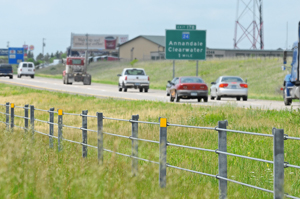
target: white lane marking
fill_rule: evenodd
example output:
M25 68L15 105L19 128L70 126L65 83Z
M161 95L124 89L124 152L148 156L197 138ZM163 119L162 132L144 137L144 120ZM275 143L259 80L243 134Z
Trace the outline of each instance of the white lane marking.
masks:
M90 90L92 88L86 88Z

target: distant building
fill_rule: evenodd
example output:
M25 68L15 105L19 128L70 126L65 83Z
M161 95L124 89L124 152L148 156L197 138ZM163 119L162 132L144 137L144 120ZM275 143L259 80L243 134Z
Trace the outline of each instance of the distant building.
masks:
M164 59L165 43L165 36L154 36L140 35L124 43L119 46L119 57L122 59L131 60L137 58L135 59L142 60L150 60L151 58L151 52L156 52L156 54L158 54L162 53L160 57L162 59Z
M152 36L140 35L120 45L119 50L119 56L121 59L130 60L134 59L145 60L156 60L165 59L165 36ZM283 49L280 48L276 50L263 50L241 49L226 49L210 48L206 48L206 55L207 59L212 58L238 57L258 57L256 56L263 57L279 57L283 55ZM292 56L292 50L288 50L288 56Z

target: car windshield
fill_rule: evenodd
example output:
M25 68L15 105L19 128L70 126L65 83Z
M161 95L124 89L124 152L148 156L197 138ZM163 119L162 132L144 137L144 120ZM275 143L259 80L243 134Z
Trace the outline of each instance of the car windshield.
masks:
M182 77L181 79L181 83L203 83L203 80L201 78L193 77Z
M243 80L241 78L237 77L223 77L222 80L222 82L243 82Z
M126 70L125 75L145 75L143 70L133 69L129 70Z

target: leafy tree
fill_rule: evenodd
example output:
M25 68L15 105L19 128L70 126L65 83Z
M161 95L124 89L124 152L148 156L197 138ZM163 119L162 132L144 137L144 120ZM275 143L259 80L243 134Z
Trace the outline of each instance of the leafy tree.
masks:
M54 54L52 52L50 56L52 59L54 56Z
M55 53L55 55L56 59L60 59L60 55L58 51Z
M37 56L36 60L43 60L43 54L41 53Z

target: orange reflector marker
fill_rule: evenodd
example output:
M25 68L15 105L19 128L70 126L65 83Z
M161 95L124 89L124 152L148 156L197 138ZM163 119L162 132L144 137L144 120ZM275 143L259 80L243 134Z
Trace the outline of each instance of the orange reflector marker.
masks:
M14 108L15 107L14 103L11 103L11 108Z
M160 127L167 127L167 118L160 118Z
M62 109L58 109L58 115L63 115L63 113Z

